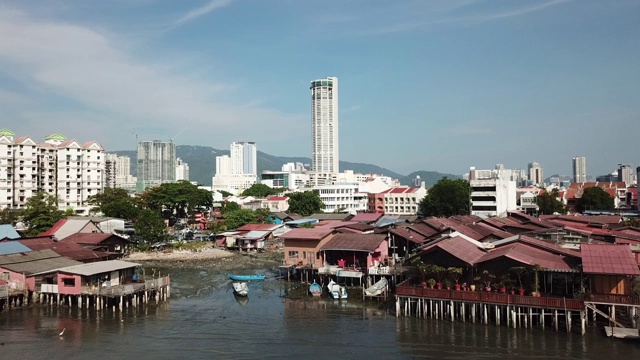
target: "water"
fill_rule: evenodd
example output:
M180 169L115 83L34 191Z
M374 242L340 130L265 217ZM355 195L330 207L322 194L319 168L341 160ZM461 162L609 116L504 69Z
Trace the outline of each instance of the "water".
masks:
M163 359L225 359L282 358L326 359L330 357L345 359L405 359L428 358L446 359L459 358L491 359L498 358L545 359L559 358L570 359L640 359L640 344L605 338L598 329L590 329L586 336L551 331L512 329L502 327L446 322L428 319L396 318L380 308L378 303L364 303L354 296L346 301L335 301L327 298L315 299L304 294L304 289L292 290L297 284L271 280L250 284L249 298L245 299L235 297L225 271L215 267L196 269L180 269L162 270L172 274L172 300L167 303L119 312L107 311L97 312L85 309L36 307L0 313L0 359ZM67 328L63 337L57 335L63 328ZM294 298L284 298L285 292Z

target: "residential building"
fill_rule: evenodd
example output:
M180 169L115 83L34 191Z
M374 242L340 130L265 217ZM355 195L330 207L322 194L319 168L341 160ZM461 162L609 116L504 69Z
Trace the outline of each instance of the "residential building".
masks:
M427 190L425 186L425 182L422 182L420 187L396 187L388 189L379 193L370 193L368 200L368 210L371 212L382 212L386 215L417 215L420 201L427 195Z
M216 157L216 173L212 180L212 191L225 191L236 194L240 194L244 189L248 188L257 183L257 171L256 156L257 150L254 142L233 142L230 146L230 156L225 155Z
M633 169L631 165L627 164L619 164L618 169L618 176L617 181L621 182L625 182L628 186L632 184L633 184Z
M529 171L528 177L531 184L532 185L542 186L544 183L544 177L543 170L539 163L538 163L534 161L528 164L528 173Z
M157 140L151 141L142 141L138 143L137 156L138 168L137 181L138 179L137 192L144 192L145 189L165 183L171 183L176 181L176 145L172 142L166 142Z
M367 209L368 194L360 192L359 183L334 183L336 184L331 184L313 187L319 192L320 198L325 205L324 212L331 213L336 211L347 212L354 214L358 212L365 212Z
M54 163L54 159L50 158L40 159L37 143L28 137L22 137L14 138L15 134L6 128L0 131L0 208L21 208L32 195L36 193L41 185L40 183L45 181L53 195L56 181L55 176L55 166L51 166L52 172L41 173L38 160Z
M587 181L586 164L586 158L577 156L572 159L573 171L573 183L584 183Z
M312 171L316 173L329 174L334 174L339 172L339 139L338 134L339 128L338 105L338 80L335 76L312 81L310 86L312 106Z
M137 177L131 176L131 162L130 157L126 156L117 156L115 163L115 187L127 190L127 191L132 193L136 191L137 181Z
M260 182L272 188L285 188L294 191L301 187L303 187L309 183L310 177L302 163L287 163L282 166L281 171L262 171Z
M179 158L177 158L176 161L176 166L175 170L176 172L176 176L175 174L176 181L179 181L184 180L189 181L189 165Z
M510 180L510 174L499 170L474 170L474 177L470 180L471 194L471 215L491 217L491 216L506 217L508 212L517 209L516 194L516 186L515 181Z
M115 154L105 154L105 170L104 174L105 178L105 188L116 188L116 175L117 169L116 171L117 157L119 157Z
M269 211L273 213L278 212L283 212L287 211L289 207L288 198L287 196L268 196L263 202L263 207L269 209Z

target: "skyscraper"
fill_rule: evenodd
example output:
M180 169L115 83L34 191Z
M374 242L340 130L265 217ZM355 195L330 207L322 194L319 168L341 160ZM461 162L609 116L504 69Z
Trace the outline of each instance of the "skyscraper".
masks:
M234 193L241 193L244 189L248 188L257 182L257 149L254 142L233 142L230 146L230 155L216 156L216 171L215 175L212 179L212 190L222 190Z
M539 163L538 163L534 161L528 164L528 170L529 174L528 175L529 179L533 185L542 185L544 182L544 177L543 170Z
M137 192L143 192L146 188L164 183L175 182L176 169L176 145L172 142L165 142L157 140L151 141L142 141L138 143L137 156L138 173L137 175L138 181Z
M257 150L255 142L233 142L230 146L230 150L231 170L233 174L249 174L257 176Z
M631 185L633 182L633 169L631 165L627 164L619 164L618 173L618 178L617 180L621 182L625 182L627 186Z
M339 172L339 144L338 129L339 125L338 112L338 79L335 77L328 77L328 78L311 81L312 129L312 171L317 173L334 174Z
M573 165L573 179L574 183L583 183L587 181L586 168L586 157L581 157L575 156L572 161Z

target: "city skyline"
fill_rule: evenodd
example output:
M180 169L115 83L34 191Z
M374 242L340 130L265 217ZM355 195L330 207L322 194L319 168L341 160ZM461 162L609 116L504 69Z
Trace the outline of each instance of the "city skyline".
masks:
M430 1L381 2L370 6L366 1L327 1L320 7L297 1L257 2L227 0L171 2L154 1L114 2L29 1L0 4L0 104L3 108L2 126L38 139L55 132L96 140L111 151L135 149L136 138L172 140L177 144L202 145L223 148L234 139L249 138L259 143L264 152L280 156L310 156L308 81L332 74L341 80L340 158L346 161L377 164L399 173L429 170L462 175L471 163L486 169L498 162L509 168L523 168L535 158L548 174L571 174L569 161L576 152L588 158L590 176L614 171L618 163L638 164L633 156L640 127L640 106L637 102L640 52L636 35L640 30L640 4L633 1L602 2L553 0L528 2ZM617 147L602 151L600 134L584 124L607 124L605 131L616 131Z

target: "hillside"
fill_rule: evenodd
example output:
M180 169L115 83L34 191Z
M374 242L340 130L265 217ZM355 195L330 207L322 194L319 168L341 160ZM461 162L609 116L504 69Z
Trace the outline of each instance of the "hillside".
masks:
M229 155L229 150L223 150L205 146L177 145L176 150L177 156L185 162L189 164L190 176L190 181L196 181L200 184L207 185L211 185L211 180L215 173L215 156ZM353 170L354 172L367 174L370 173L379 174L396 178L404 185L411 185L418 174L422 181L426 181L427 188L436 183L441 177L458 178L462 177L458 175L447 174L431 171L417 171L405 176L373 164L359 163L340 161L340 168ZM280 170L282 165L291 162L300 162L304 164L310 164L312 159L305 157L281 157L270 155L258 150L257 155L257 162L258 172L260 173L264 170ZM124 150L111 152L120 155L129 156L131 159L131 172L136 177L137 161L136 151L130 150Z

